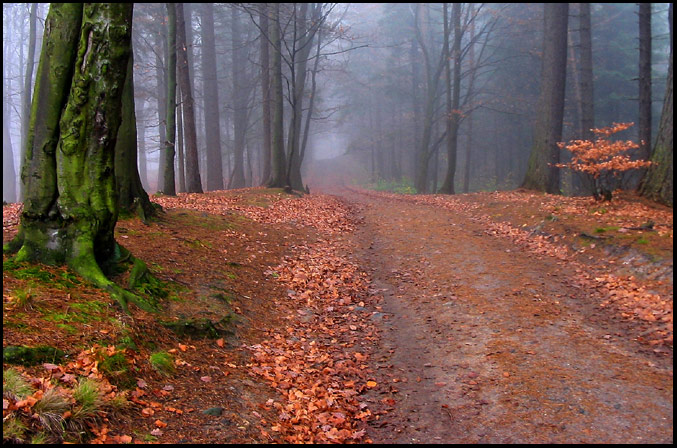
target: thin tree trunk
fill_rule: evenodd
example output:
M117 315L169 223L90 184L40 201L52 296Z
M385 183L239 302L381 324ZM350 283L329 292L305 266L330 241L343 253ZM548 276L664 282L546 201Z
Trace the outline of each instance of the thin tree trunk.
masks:
M271 45L273 53L272 67L273 83L273 111L272 134L272 171L271 180L267 186L274 188L280 188L285 186L286 176L286 160L284 146L283 115L282 65L281 54L281 45L279 15L280 8L279 3L275 3L272 9L271 20Z
M219 98L217 82L216 59L213 5L205 2L202 6L202 52L203 96L205 116L210 118L204 120L205 130L207 165L206 176L206 190L223 190L223 178L221 150L219 128L213 123L219 123Z
M197 138L195 120L194 102L192 94L190 71L188 61L188 57L186 35L186 26L182 2L176 4L177 31L176 35L177 53L177 59L179 75L179 82L181 86L182 105L185 141L186 192L191 193L203 193L202 188L199 167L197 148Z
M166 98L167 102L166 115L166 129L164 179L164 194L172 196L176 196L175 173L174 166L176 134L176 72L177 68L176 59L177 48L176 41L177 29L176 10L176 4L172 3L167 3L168 16L167 61L166 69L167 71L167 93Z
M167 32L166 27L161 26L161 32L157 33L155 41L157 49L155 53L156 57L156 68L157 100L159 142L160 144L156 191L164 191L164 169L166 165L166 145L167 139L166 128L167 106L166 91L167 93L167 72L160 55L159 49L162 48L165 58L168 53L167 48Z
M28 54L26 62L26 69L24 79L24 87L22 96L21 137L22 159L25 155L30 115L31 104L32 82L34 66L36 41L36 15L37 3L32 3L30 8L29 29L29 33ZM23 199L23 191L21 191L21 196Z
M17 201L17 175L15 167L14 154L8 124L11 120L11 109L9 106L9 98L8 93L11 92L11 79L7 76L6 71L8 64L3 64L3 201L12 202ZM9 38L3 44L3 58L7 61ZM5 31L9 34L12 32L11 21L8 23Z
M460 117L460 87L461 65L461 41L462 35L460 23L461 7L460 3L453 3L452 12L454 23L454 40L453 57L454 61L453 88L451 82L451 76L448 56L445 66L447 89L447 114L446 118L448 163L446 175L443 185L440 189L440 193L455 194L454 188L457 154L459 121ZM447 14L447 4L444 3L445 40L446 54L449 55L449 34Z
M183 114L184 112L182 104L177 104L176 114L177 120L177 139L176 143L177 153L177 167L175 167L178 171L178 192L186 192L185 170L184 137L184 127ZM177 96L180 97L180 87L178 87L179 93Z
M262 159L263 163L262 184L264 185L269 182L271 174L271 158L272 154L271 133L271 120L270 79L269 42L268 29L269 25L268 14L269 7L267 3L261 3L260 18L259 26L261 30L260 43L261 75L263 119L263 145L262 149L263 155Z
M639 159L646 160L650 157L652 138L652 128L651 87L652 83L651 78L651 3L639 3L639 107L638 128L640 144Z
M246 130L246 118L247 110L246 98L244 94L245 87L244 72L246 60L245 58L243 44L241 40L241 29L239 15L237 8L231 6L232 29L231 34L232 64L233 94L234 124L234 153L233 170L228 188L241 188L245 186L244 158Z

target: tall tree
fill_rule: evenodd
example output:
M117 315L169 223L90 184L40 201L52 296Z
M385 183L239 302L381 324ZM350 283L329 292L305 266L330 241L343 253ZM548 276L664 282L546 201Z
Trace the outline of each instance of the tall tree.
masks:
M441 75L447 56L443 51L439 51L439 56L435 57L433 45L427 37L427 29L430 25L424 16L430 16L424 13L431 6L418 3L416 7L416 17L415 22L416 38L424 56L425 82L426 91L425 98L425 105L423 119L423 130L416 157L416 169L415 186L418 193L426 193L428 189L428 169L430 158L434 152L431 148L433 129L435 118L435 113Z
M168 45L167 26L162 25L159 32L155 33L155 63L156 85L157 110L158 114L159 154L157 184L157 191L165 192L164 183L167 152L166 146L167 138L166 128L167 108L167 72L164 61L168 62L167 57L168 53L167 48ZM161 55L165 55L163 60Z
M133 71L133 56L131 52L128 60L126 76L123 89L121 103L121 111L122 119L117 133L117 137L114 149L114 164L118 203L120 212L125 213L137 213L144 220L154 214L154 209L141 182L137 160L138 153L137 138L137 123L135 109Z
M176 58L177 50L176 39L177 33L176 4L172 3L167 3L168 20L167 31L167 47L166 60L167 82L166 107L166 114L165 125L166 131L164 167L161 167L164 173L163 178L164 194L174 196L176 195L174 162L175 156L176 128L176 73L177 69Z
M293 41L290 46L289 58L291 88L290 99L290 111L291 115L289 125L287 152L288 158L287 183L292 189L299 190L304 189L301 173L302 158L300 152L303 109L303 100L306 93L307 65L310 53L313 47L312 43L321 23L321 15L322 3L307 4L303 3L298 9L294 5Z
M9 124L11 121L11 109L9 106L9 93L11 90L11 78L7 76L8 64L3 64L3 201L14 202L17 200L17 176L15 168L14 155L9 128ZM3 42L3 60L8 60L8 52L9 38ZM11 20L7 25L6 32L11 35Z
M203 86L203 96L205 116L209 118L204 120L205 127L207 167L206 176L206 190L223 190L223 180L221 148L219 128L216 124L220 123L219 112L219 95L217 83L216 58L213 3L204 3L201 10L202 64Z
M648 159L651 151L652 135L652 107L651 90L652 86L651 73L651 54L652 50L651 25L651 3L639 3L639 105L638 128L640 144L640 159L644 160Z
M19 231L16 237L2 249L5 253L16 252L15 261L37 261L53 264L67 264L85 278L115 296L126 310L127 301L133 301L145 309L153 309L152 305L127 292L106 278L103 270L118 261L123 250L114 240L114 229L118 215L117 193L115 188L114 149L121 118L121 100L131 49L132 4L106 3L108 4L52 4L46 21L45 32L31 109L26 155L21 174L26 193Z
M673 206L673 111L673 56L671 45L668 73L663 107L656 141L650 159L654 163L647 171L641 183L639 191L641 195L657 201L667 205ZM669 22L670 26L670 32L672 35L672 4L670 4Z
M453 53L449 55L449 33L447 11L447 3L444 4L445 46L445 50L447 55L447 61L445 65L446 89L446 127L447 159L448 157L446 176L443 184L440 189L439 193L454 194L454 182L456 167L456 161L459 123L460 119L461 50L461 40L462 36L460 20L461 10L461 5L458 3L454 3L452 8L454 35ZM449 60L452 56L454 60L453 87L451 81L451 71L449 65Z
M233 163L233 170L230 176L229 188L241 188L245 186L244 158L246 138L247 114L247 97L245 85L245 70L246 56L244 44L242 41L242 30L239 9L232 5L231 10L231 39L232 61L232 79L233 87L232 91L234 144L233 149L234 154Z
M544 37L542 63L540 93L533 134L533 144L526 174L521 187L555 194L559 192L559 169L553 165L559 162L560 149L557 144L562 138L563 117L565 92L567 45L568 3L545 3L544 8Z
M180 89L182 100L183 118L185 141L186 193L203 193L199 169L197 146L197 135L195 121L195 113L191 82L190 70L188 60L188 48L186 38L186 24L184 16L183 3L176 3L177 34L176 32L177 59Z
M281 35L280 24L280 3L275 3L271 9L270 29L271 49L273 53L272 64L272 88L273 92L272 103L273 114L272 131L272 153L271 178L268 183L268 187L279 188L286 186L286 160L284 147L283 110L284 105L282 79Z
M24 87L22 97L22 109L21 132L22 159L25 155L30 116L32 82L34 67L36 40L37 3L32 3L30 8L29 25L29 31L28 54L26 62L26 70L24 78ZM21 194L23 197L23 190Z
M270 79L269 36L268 29L269 25L268 15L270 6L266 3L261 3L259 14L260 44L261 77L262 97L262 110L263 118L262 122L263 128L263 143L262 150L263 154L262 161L263 165L262 178L262 184L264 185L270 180L271 172L271 158L272 154L271 135L271 110L270 91L271 83Z

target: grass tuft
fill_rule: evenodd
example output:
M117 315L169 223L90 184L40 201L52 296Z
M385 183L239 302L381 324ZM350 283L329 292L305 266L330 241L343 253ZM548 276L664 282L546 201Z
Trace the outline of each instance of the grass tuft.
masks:
M33 389L20 373L12 368L3 371L3 397L7 397L17 401L25 398L33 393Z
M169 353L165 351L160 351L150 355L149 360L151 367L156 371L162 375L166 376L170 376L175 372L174 361L173 356Z

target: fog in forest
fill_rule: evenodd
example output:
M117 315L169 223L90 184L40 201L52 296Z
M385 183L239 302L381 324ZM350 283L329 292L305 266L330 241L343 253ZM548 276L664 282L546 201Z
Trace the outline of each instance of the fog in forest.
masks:
M633 121L634 125L618 137L647 143L634 150L632 158L648 159L658 132L671 62L671 16L667 3L565 4L564 12L545 14L544 4L417 3L375 4L211 4L176 4L177 68L175 156L176 192L189 192L196 175L203 191L270 185L317 191L348 184L422 193L457 193L514 189L523 184L541 114L543 92L559 71L565 81L561 141L593 138L589 130ZM147 193L168 192L163 179L167 133L169 22L167 3L136 3L133 22L134 94L139 175ZM3 3L3 201L21 202L20 172L30 121L31 103L49 4ZM548 41L556 38L546 20L563 22L566 54L562 65L545 64ZM562 169L558 191L568 195L587 194L585 179ZM616 188L636 189L641 178L631 171L614 180ZM571 155L562 149L558 160L565 163ZM284 165L276 168L275 151L279 151ZM197 170L190 168L190 156L197 155ZM185 56L187 73L180 67Z

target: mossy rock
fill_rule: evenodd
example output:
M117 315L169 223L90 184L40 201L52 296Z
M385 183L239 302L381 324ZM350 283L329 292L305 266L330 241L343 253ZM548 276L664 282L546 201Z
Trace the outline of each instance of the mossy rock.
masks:
M34 347L20 346L8 346L3 348L3 362L10 364L17 364L25 366L31 366L47 362L58 364L66 354L64 352L56 348L48 346L38 346Z
M207 338L214 339L226 336L230 336L235 333L230 327L230 322L233 317L229 314L223 318L215 322L207 318L183 319L176 321L164 321L159 323L171 330L179 336L188 336L200 338Z

